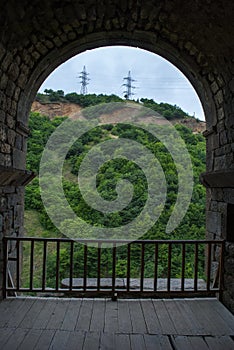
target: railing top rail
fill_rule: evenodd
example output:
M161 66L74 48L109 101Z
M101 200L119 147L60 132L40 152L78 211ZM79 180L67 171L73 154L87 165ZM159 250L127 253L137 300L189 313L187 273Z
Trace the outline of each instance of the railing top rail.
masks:
M32 237L18 237L6 236L2 239L8 241L37 241L58 242L56 241L65 242L71 242L71 241L79 243L91 243L118 244L134 244L132 243L139 244L184 244L207 244L224 243L224 239L214 240L203 239L195 240L168 240L170 239L164 240L139 240L131 241L133 240L115 239L82 239L60 238L54 238Z

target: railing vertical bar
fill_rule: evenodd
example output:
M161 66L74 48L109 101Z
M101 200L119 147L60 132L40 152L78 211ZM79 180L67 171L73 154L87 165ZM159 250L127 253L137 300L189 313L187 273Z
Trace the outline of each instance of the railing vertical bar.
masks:
M181 291L184 291L185 283L185 263L186 251L186 247L185 243L182 243L182 265L181 280Z
M43 258L42 275L42 290L44 291L46 287L46 269L47 253L47 241L44 241L43 244Z
M207 281L206 285L207 291L210 291L210 283L211 267L211 244L212 243L208 242L208 249L207 256L208 254L207 263Z
M167 291L170 291L171 287L171 257L172 245L170 242L168 245L168 266L167 281Z
M60 262L60 241L57 241L57 244L56 249L57 247L56 251L57 249L56 264L56 291L58 291L59 287L59 278Z
M145 257L145 244L143 243L141 243L141 268L140 283L140 291L142 292L144 288L144 269L145 261L144 263Z
M8 284L7 282L8 276L7 272L8 268L8 242L6 238L4 236L3 241L3 257L4 259L3 264L4 262L3 271L3 299L5 299L7 295L7 290Z
M158 243L155 243L154 258L155 259L154 264L154 291L157 291L157 287L158 275Z
M225 241L222 241L221 244L220 258L219 267L219 296L219 300L222 301L223 297L223 276L224 260L224 255L225 245Z
M130 242L127 246L127 290L129 293L130 287L130 278L131 262L130 263L131 256L131 246Z
M116 274L116 243L113 243L112 256L112 291L114 297L115 288Z
M30 291L34 290L33 289L33 279L34 263L34 242L32 239L31 243L31 247L30 260Z
M196 241L195 243L194 250L195 248L194 255L194 289L195 293L197 291L198 283L198 244Z
M18 292L20 288L20 255L21 241L17 241L16 244L16 286Z
M87 258L88 248L87 244L84 244L84 268L83 273L84 271L83 278L83 290L86 291L87 285Z
M75 241L71 240L70 245L70 263L69 280L69 290L71 291L73 288L73 274L74 258L74 242Z
M100 291L100 287L101 273L101 242L98 242L98 257L97 272L97 290Z

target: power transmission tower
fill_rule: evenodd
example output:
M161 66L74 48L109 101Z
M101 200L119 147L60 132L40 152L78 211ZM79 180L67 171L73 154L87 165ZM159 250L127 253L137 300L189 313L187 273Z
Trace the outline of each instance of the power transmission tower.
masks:
M89 83L87 82L91 79L88 78L89 73L86 72L86 68L84 65L82 73L81 71L80 74L79 78L81 79L80 84L81 82L81 88L80 93L83 95L87 94L87 86Z
M135 88L132 84L132 82L133 82L137 81L131 78L131 73L129 70L128 75L129 76L122 78L127 82L122 85L126 87L126 90L124 92L124 97L129 100L132 96L133 95L135 94L133 92L132 94L132 89L136 89Z

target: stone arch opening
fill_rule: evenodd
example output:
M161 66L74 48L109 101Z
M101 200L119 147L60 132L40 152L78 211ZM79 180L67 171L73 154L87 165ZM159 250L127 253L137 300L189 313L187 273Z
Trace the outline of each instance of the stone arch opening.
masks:
M196 92L199 98L203 108L207 124L212 126L214 120L216 120L216 109L212 97L212 92L207 81L201 74L199 65L194 62L193 58L188 54L180 52L171 45L162 41L155 44L150 37L148 38L143 32L133 37L129 37L128 33L123 34L122 32L120 33L116 33L111 37L105 33L99 34L100 39L96 40L96 35L90 34L86 39L85 43L81 40L69 43L60 50L55 49L43 57L43 58L32 72L28 80L23 93L19 99L18 108L18 117L24 119L26 124L27 124L25 117L27 116L32 103L39 88L44 81L58 66L74 56L87 50L94 49L100 47L121 45L141 48L153 53L157 54L165 59L179 69L187 78Z
M33 87L34 95L36 90L37 92L38 86L39 85L41 84L42 76L45 76L39 74L38 82L36 82L35 87L34 89L34 85ZM43 74L47 74L48 76L48 72L50 72L52 68L52 66L55 65L55 62L53 60L53 65L50 66L48 68L44 73L43 71ZM61 58L59 58L56 64L56 66L61 60ZM96 47L95 43L93 43L92 46ZM181 66L182 64L178 63L180 64L177 64L177 66ZM164 56L166 56L168 55L164 53ZM139 45L136 46L138 46L141 44L138 42ZM63 57L65 57L69 56L67 55L65 56ZM31 87L32 87L32 85L29 83ZM187 74L190 75L191 71L190 73ZM200 86L199 83L198 86ZM75 50L75 52L74 55L76 52ZM69 54L70 56L70 51ZM195 82L196 84L196 81ZM31 98L31 95L30 96Z

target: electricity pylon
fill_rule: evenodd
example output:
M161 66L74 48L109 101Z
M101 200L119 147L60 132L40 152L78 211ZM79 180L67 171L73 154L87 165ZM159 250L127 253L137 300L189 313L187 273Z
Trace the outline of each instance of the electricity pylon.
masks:
M129 100L134 94L131 90L136 88L132 85L132 82L137 81L131 78L131 73L129 70L128 75L129 76L122 78L127 82L122 85L126 87L126 90L124 92L124 97Z
M81 88L80 93L83 95L87 94L87 86L89 83L87 82L91 79L88 78L89 73L86 72L86 68L84 65L82 73L81 71L79 78L81 79L80 83L81 81Z

